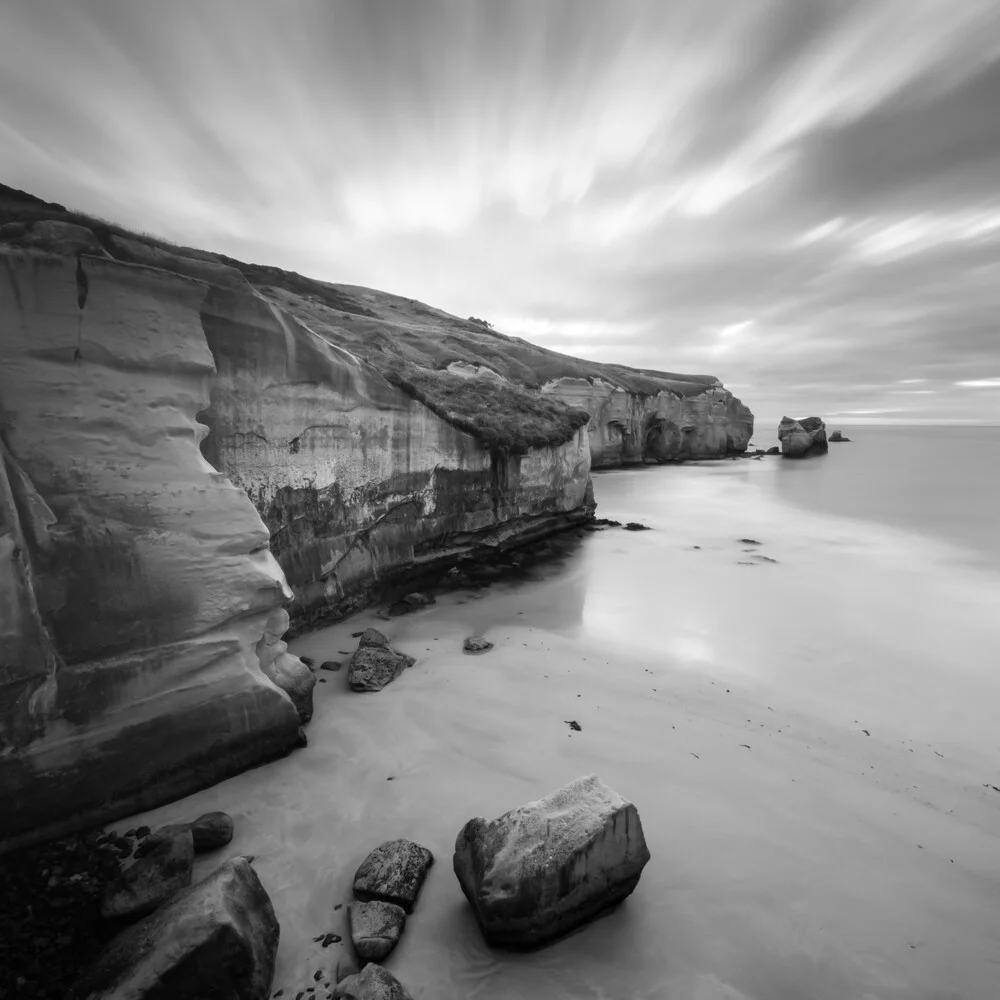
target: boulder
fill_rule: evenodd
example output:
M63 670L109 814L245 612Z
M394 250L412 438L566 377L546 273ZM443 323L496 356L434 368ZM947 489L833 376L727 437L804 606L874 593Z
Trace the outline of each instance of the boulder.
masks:
M230 843L233 839L234 827L232 818L226 812L216 811L201 815L190 824L194 847L196 853L217 849Z
M180 890L191 885L194 855L193 835L188 827L164 829L145 841L143 855L106 886L101 898L101 912L104 917L138 917L150 913Z
M379 900L365 902L352 902L346 907L348 923L351 939L358 957L363 962L378 962L387 957L397 944L405 927L406 913L401 906Z
M494 644L483 637L477 636L468 637L464 640L463 647L464 652L474 654L483 653L493 648Z
M838 430L834 430L830 435L828 439L829 442L834 442L839 443L850 442L850 438L843 436L842 432Z
M777 446L770 446L766 451L766 455L780 455L781 449Z
M112 940L72 988L69 1000L99 1000L222 997L244 1000L267 1000L271 987L280 928L269 899L247 857L232 858L203 881L178 893L171 901Z
M457 837L453 867L488 944L514 949L530 949L551 942L599 915L627 897L635 888L649 857L638 812L631 804L593 775L577 779L546 797L513 810L490 822L480 818L470 820Z
M376 964L368 964L360 973L346 977L334 987L331 996L345 1000L412 1000L411 996L395 977L381 966Z
M825 426L824 422L818 417L810 417L797 420L784 416L779 424L778 435L781 446L781 452L784 457L798 458L807 457L814 454L825 453L828 449Z
M407 914L411 913L428 871L434 861L431 851L411 841L401 839L384 843L371 852L357 869L353 886L355 898L362 901L380 900L401 906Z
M297 657L287 652L287 644L281 638L290 626L289 617L284 608L275 608L267 618L264 633L256 648L258 659L262 672L278 687L288 695L295 707L301 722L306 723L310 721L313 713L313 689L317 682L313 673L306 664Z
M414 658L396 651L389 645L387 639L385 645L376 645L370 642L366 644L363 636L358 649L352 656L348 666L348 682L351 689L357 691L379 691L415 662ZM368 631L380 636L382 635L373 629Z

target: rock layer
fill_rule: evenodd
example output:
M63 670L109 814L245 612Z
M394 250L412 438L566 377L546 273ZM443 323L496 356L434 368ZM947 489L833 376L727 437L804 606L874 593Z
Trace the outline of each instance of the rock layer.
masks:
M457 837L453 862L455 872L488 944L517 949L534 948L557 939L624 899L633 891L649 858L637 809L594 776L581 777L544 798L508 812L490 823L481 818L470 820Z
M641 393L598 379L561 378L546 384L542 390L590 413L589 440L593 467L722 457L728 454L744 452L753 433L753 413L716 380L709 377L650 377L649 391Z

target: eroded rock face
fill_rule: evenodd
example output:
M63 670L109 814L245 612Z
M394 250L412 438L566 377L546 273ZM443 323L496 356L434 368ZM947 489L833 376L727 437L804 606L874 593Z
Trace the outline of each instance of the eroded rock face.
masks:
M513 810L490 822L480 818L469 821L457 837L453 862L455 872L488 944L517 949L536 948L560 937L626 898L635 888L649 856L636 807L593 776L579 778L546 797Z
M786 416L782 418L778 430L778 436L781 443L781 452L784 457L801 458L828 452L828 446L824 422L818 417L810 417L797 420Z
M289 617L284 608L275 608L267 618L263 637L255 646L261 671L290 697L303 723L310 722L313 712L313 690L317 682L313 673L307 664L287 651L287 644L281 638L289 628Z
M197 417L208 405L216 367L200 323L206 285L165 272L94 257L69 257L0 247L0 686L0 844L35 839L126 815L195 790L297 745L300 720L291 701L260 670L255 650L271 610L292 596L268 545L268 531L244 492L206 462L198 446L207 431Z
M350 903L346 908L351 939L358 957L362 962L379 962L389 955L398 943L406 924L406 913L401 906L379 900Z
M401 906L407 914L412 913L419 892L434 861L431 851L411 841L401 839L382 844L368 855L356 871L353 888L356 898L362 901L380 900Z
M265 1000L269 996L280 929L269 898L247 858L237 857L227 862L207 879L177 894L165 905L115 938L97 957L70 992L71 1000L108 1000L112 998L213 997Z
M730 453L745 451L753 433L753 413L716 380L706 376L676 376L656 380L663 387L643 394L632 392L600 380L562 378L546 384L542 390L590 413L589 436L593 468L626 464L720 457Z

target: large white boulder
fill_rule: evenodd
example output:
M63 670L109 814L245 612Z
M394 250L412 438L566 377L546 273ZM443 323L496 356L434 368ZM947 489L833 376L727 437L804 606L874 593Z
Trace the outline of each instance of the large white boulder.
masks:
M490 823L480 817L469 821L457 837L453 868L488 944L522 950L552 942L620 902L634 890L649 856L637 808L593 775L578 778L548 796L508 812Z

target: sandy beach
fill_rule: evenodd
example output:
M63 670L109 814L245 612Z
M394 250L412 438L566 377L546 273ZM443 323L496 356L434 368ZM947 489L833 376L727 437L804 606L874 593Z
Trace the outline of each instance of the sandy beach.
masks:
M1000 631L989 615L997 577L969 567L946 545L775 504L766 487L775 466L745 461L595 475L599 515L650 524L649 533L610 529L580 538L565 557L523 581L442 596L434 607L386 622L370 611L292 642L295 653L346 662L361 628L376 625L417 663L381 693L350 693L344 673L321 672L306 750L115 826L158 825L222 808L236 819L232 845L197 861L196 879L232 854L251 853L282 925L274 988L290 998L329 979L346 943L323 948L312 940L328 930L347 936L343 912L356 866L382 840L405 836L430 848L437 858L402 940L386 964L416 998L558 998L724 1000L995 1000L1000 982L1000 870L995 860L1000 811L995 714ZM472 815L491 818L585 773L595 773L638 806L652 857L635 892L620 909L554 946L526 956L491 951L483 942L450 866L455 836ZM462 639L484 634L496 647L483 656L462 654Z

